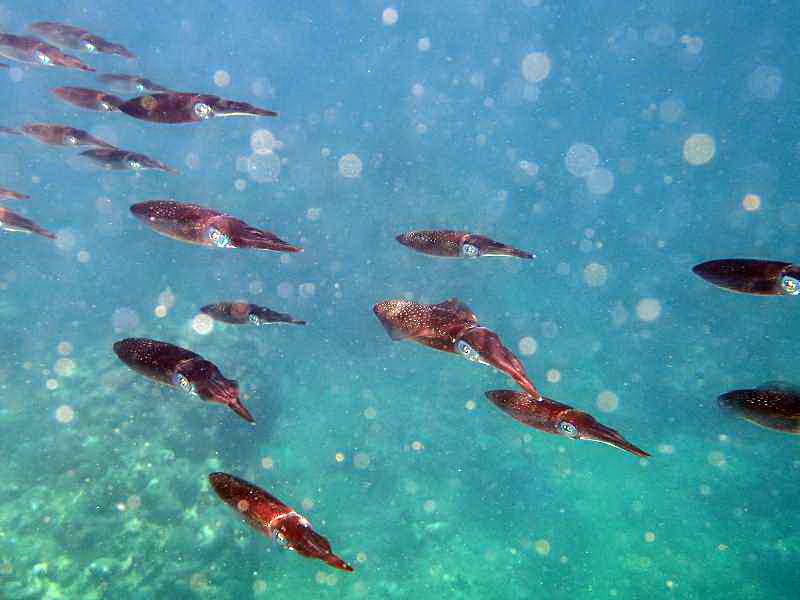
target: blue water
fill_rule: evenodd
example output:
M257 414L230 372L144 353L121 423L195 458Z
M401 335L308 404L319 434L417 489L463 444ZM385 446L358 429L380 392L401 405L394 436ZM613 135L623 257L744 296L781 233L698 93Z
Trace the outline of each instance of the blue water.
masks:
M189 125L161 125L75 108L48 92L61 85L104 88L90 73L13 64L0 72L1 126L40 122L69 125L177 168L181 174L102 172L70 150L14 136L0 137L0 185L31 195L30 201L2 203L58 234L57 241L0 231L0 452L0 598L16 599L285 598L795 598L800 544L797 516L799 462L796 437L752 426L717 407L718 394L779 379L797 382L793 299L729 294L694 277L690 266L708 259L747 256L793 261L800 255L796 114L799 12L792 2L649 3L517 1L413 3L113 2L6 2L0 9L2 31L20 34L31 21L50 20L80 26L132 50L139 58L79 55L99 72L140 74L172 89L210 93L276 110L278 119L227 118ZM457 296L518 355L543 394L591 413L654 456L644 460L604 445L572 441L525 428L485 401L484 390L515 387L505 375L417 344L391 341L370 310L375 302L404 297L431 304ZM124 337L149 337L191 348L238 382L257 424L251 427L228 410L151 383L122 365L110 348ZM252 481L305 514L356 572L350 575L287 551L249 528L209 490L207 474L223 470ZM203 248L162 237L132 218L130 204L163 197L197 203L235 215L306 249L295 255ZM413 253L393 240L399 232L425 228L466 229L535 252L537 260L447 261ZM310 321L306 327L247 328L196 321L199 306L243 299ZM597 161L574 161L576 143L593 147ZM253 135L271 141L272 153L255 154ZM362 166L356 178L347 170L353 154Z

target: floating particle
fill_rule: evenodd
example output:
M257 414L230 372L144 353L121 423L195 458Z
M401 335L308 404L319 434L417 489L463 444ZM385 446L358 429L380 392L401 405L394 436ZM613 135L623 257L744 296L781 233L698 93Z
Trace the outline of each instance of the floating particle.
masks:
M586 265L583 274L583 278L587 285L591 287L599 287L605 284L608 278L608 271L606 267L599 263L593 262Z
M701 484L699 487L699 493L704 496L707 496L711 494L711 489L709 485L705 484Z
M747 82L747 86L750 93L757 98L764 100L771 100L775 98L781 90L782 84L782 78L780 70L774 67L762 65L756 68L749 76Z
M276 289L278 296L284 299L289 298L293 293L293 286L288 282L282 282L278 284Z
M655 541L656 537L655 533L650 531L649 531L644 534L644 538L647 543L651 543Z
M59 387L59 382L55 379L50 378L46 382L46 388L51 391L53 391Z
M74 418L74 410L68 405L61 405L56 409L55 413L55 417L58 422L66 424L71 422Z
M613 391L605 390L599 393L596 400L596 404L599 410L608 413L616 411L619 405L619 398Z
M301 501L301 505L303 509L303 510L308 511L312 510L314 506L315 503L314 503L313 499L309 498L310 497L306 497Z
M370 462L370 458L368 454L363 452L359 452L354 454L353 461L354 466L358 469L365 469L369 466Z
M431 499L432 500L426 500L423 504L423 510L427 513L431 513L435 511L436 509L436 503L435 501Z
M677 99L666 99L659 104L659 116L662 121L666 123L673 123L677 122L682 118L684 111L683 103Z
M254 594L261 594L265 593L268 587L267 582L261 579L256 579L253 583L252 589Z
M572 145L568 150L565 157L565 164L568 171L573 175L577 177L587 177L599 164L599 155L596 149L589 144L580 142Z
M415 451L419 451L423 450L424 446L422 442L417 440L416 440L411 443L411 448Z
M77 261L83 264L88 263L91 257L90 253L88 251L84 250L80 250L77 254Z
M356 178L360 177L363 169L363 162L355 153L350 153L340 157L338 164L339 171L342 176L346 178Z
M370 406L365 409L363 413L364 417L368 419L373 419L377 416L377 412L375 408Z
M477 405L475 401L473 400L468 400L465 404L465 408L470 411L474 410L475 409Z
M321 214L321 208L317 207L312 207L307 210L307 218L311 221L315 221L319 219Z
M713 137L708 134L702 133L696 133L689 136L686 140L683 147L683 156L686 161L693 166L697 166L706 164L712 160L716 151L716 146Z
M345 454L341 452L337 452L335 455L335 460L338 464L339 463L343 462L345 459Z
M674 454L675 450L673 445L664 443L657 445L657 451L661 454L669 455Z
M189 152L184 159L184 163L188 168L193 170L197 169L200 165L200 158L198 154L194 152Z
M640 320L648 322L656 320L661 315L661 304L659 300L654 298L644 298L637 303L636 308L636 312L637 316Z
M590 193L597 195L605 195L611 192L614 186L614 175L610 170L603 167L598 167L591 170L586 177L586 186Z
M539 172L539 164L525 160L518 161L518 166L524 173L530 177L535 177Z
M306 282L298 286L298 290L300 297L305 298L310 298L314 296L315 292L315 284L310 282Z
M274 466L274 460L270 457L263 457L261 461L261 464L262 468L267 469L272 469Z
M719 451L710 451L707 457L708 462L713 466L720 468L725 467L727 463L725 457L723 453Z
M116 333L133 330L139 325L139 318L137 313L133 309L126 307L120 307L115 310L112 315L112 325Z
M544 321L541 326L542 334L546 337L551 339L556 337L558 332L558 325L553 321Z
M546 378L549 383L558 383L561 379L561 372L556 369L549 369L546 374Z
M160 304L155 307L154 311L154 315L158 318L164 318L167 314L168 310L166 306L162 304Z
M367 554L363 552L358 552L356 556L356 560L359 562L365 562L367 559Z
M417 49L422 52L427 52L431 47L431 39L427 37L423 37L418 40L417 45Z
M76 367L75 363L72 359L68 358L59 358L56 362L54 367L54 371L59 375L68 377L73 375Z
M231 76L227 71L223 70L218 70L214 72L213 78L214 84L220 87L227 87L231 82Z
M250 146L254 154L263 155L272 153L276 148L276 140L273 134L268 129L258 129L253 132L250 137Z
M248 157L247 166L247 173L249 178L254 181L261 183L273 183L278 181L281 169L281 160L277 153L271 152L266 154L255 154Z
M58 353L65 356L69 355L73 352L73 347L71 343L66 341L63 341L58 344L57 349Z
M141 500L140 496L134 494L128 497L126 504L130 510L135 510L141 507Z
M749 193L744 196L742 202L742 206L745 211L751 212L758 211L761 207L761 197L757 194L753 193Z
M533 52L528 54L523 58L521 67L523 76L527 82L536 83L542 81L548 77L551 69L551 61L548 55L542 52Z
M534 548L537 554L541 556L546 556L550 553L551 547L549 541L545 539L539 539L534 542Z
M199 313L192 319L191 326L194 332L200 335L208 335L213 331L214 323L212 318L204 313Z
M413 95L418 98L423 96L425 92L425 89L423 85L419 83L416 83L412 86L411 91L412 95Z
M237 178L234 182L234 187L237 191L241 191L240 192L245 190L247 186L247 181L241 178Z
M537 351L538 345L534 338L529 336L525 336L519 340L518 346L519 350L523 355L528 356L532 355Z
M680 39L681 43L684 44L686 52L694 55L698 54L702 51L704 44L702 37L698 36L693 36L684 34Z
M57 237L54 243L58 249L65 251L71 251L74 247L76 243L76 236L70 229L61 229L57 231Z
M382 21L385 26L392 26L396 24L399 18L399 13L394 7L388 7L383 10L382 16Z
M666 47L674 43L676 36L674 28L666 23L662 23L650 27L645 31L644 36L645 40L654 45L661 47Z

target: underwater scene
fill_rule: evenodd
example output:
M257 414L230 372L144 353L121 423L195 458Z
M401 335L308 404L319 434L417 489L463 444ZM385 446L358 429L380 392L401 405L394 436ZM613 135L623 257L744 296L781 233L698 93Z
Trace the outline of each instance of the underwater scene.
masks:
M800 92L800 12L795 2L633 2L541 0L410 2L180 2L42 1L0 4L0 429L0 599L573 599L788 599L797 598L800 395L794 320L800 288L800 139L796 98Z

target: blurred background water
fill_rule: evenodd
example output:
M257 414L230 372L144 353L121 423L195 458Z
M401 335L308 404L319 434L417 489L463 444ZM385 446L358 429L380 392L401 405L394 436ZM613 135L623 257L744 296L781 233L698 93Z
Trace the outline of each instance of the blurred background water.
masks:
M77 109L48 92L63 84L104 89L90 73L13 65L0 73L3 126L58 122L179 168L181 174L101 172L72 151L9 135L0 139L0 185L32 195L30 202L4 204L59 234L56 242L2 231L0 271L0 597L9 599L288 598L795 598L800 550L797 439L734 419L715 404L718 393L777 379L797 380L793 299L740 296L711 287L690 273L692 264L713 258L752 256L791 261L799 256L798 11L793 2L618 3L535 0L435 2L112 2L7 2L0 7L2 31L19 34L33 21L50 20L80 26L129 48L139 59L79 55L100 72L143 75L171 89L211 93L279 111L277 119L230 118L179 127ZM370 310L374 303L399 296L429 303L459 297L516 352L544 395L588 411L654 456L641 460L610 447L558 438L525 428L486 402L483 391L514 386L504 375L419 345L391 342ZM146 336L191 348L238 380L257 424L251 427L228 410L156 385L128 370L110 351L116 339ZM349 575L287 552L245 526L209 489L206 476L221 469L253 481L303 513L357 571ZM170 197L223 210L306 248L298 255L218 250L178 243L145 228L128 213L132 203ZM393 240L396 233L419 228L465 228L538 254L537 260L444 261L413 253ZM310 321L306 327L239 328L196 319L200 305L242 299Z

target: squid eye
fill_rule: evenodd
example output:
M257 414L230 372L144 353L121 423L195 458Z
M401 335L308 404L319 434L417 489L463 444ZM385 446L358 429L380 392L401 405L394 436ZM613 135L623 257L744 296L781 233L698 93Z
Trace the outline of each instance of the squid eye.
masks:
M209 229L208 237L215 246L223 248L232 247L231 241L230 237L226 235L217 229L213 227Z
M255 325L260 325L260 321L258 315L253 313L250 313L248 317L249 322L250 322Z
M83 47L85 51L91 53L96 52L97 49L95 45L90 42L84 42Z
M566 421L561 421L558 426L561 433L570 437L573 437L577 435L577 428L573 424Z
M176 373L173 378L173 384L180 388L183 391L190 394L195 394L196 392L194 384L189 381L185 376L180 373Z
M195 114L201 119L207 119L213 116L213 111L209 105L201 102L195 104L193 109Z
M461 247L461 254L465 257L472 258L480 256L480 252L477 246L468 243L464 243Z
M104 101L101 101L98 106L100 110L104 111L109 112L113 110L113 107L108 103Z
M78 141L76 137L70 135L66 136L65 136L64 140L67 145L69 145L73 146L78 144Z
M786 275L781 278L781 287L786 294L793 295L797 295L800 291L800 280L794 277Z
M274 531L272 536L274 541L279 544L283 546L290 547L288 542L285 537L282 533L278 531Z
M137 170L141 169L142 165L138 161L134 160L129 160L128 163L128 167L133 170Z
M36 51L35 56L36 60L40 63L44 65L52 65L52 59L44 53L40 51Z
M140 93L144 91L145 89L144 85L140 83L137 83L135 87L136 91Z
M477 361L479 358L479 356L475 349L466 342L462 340L459 340L456 345L456 351L467 359L471 361Z

